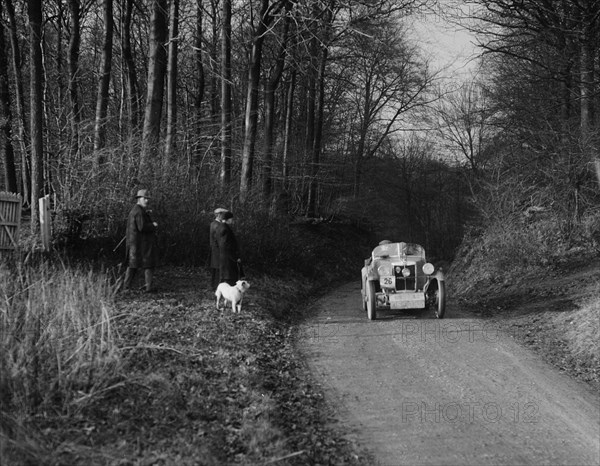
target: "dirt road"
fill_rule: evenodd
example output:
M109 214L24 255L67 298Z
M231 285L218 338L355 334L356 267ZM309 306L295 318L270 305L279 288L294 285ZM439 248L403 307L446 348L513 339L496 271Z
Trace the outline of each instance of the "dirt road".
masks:
M326 395L338 411L338 417L357 442L371 450L377 465L600 465L600 416L598 395L587 386L559 372L513 340L513 336L499 332L492 324L449 306L447 319L436 320L427 315L397 311L380 312L378 321L368 321L360 308L360 283L353 283L339 288L317 302L315 318L303 325L299 344L316 378L325 388Z

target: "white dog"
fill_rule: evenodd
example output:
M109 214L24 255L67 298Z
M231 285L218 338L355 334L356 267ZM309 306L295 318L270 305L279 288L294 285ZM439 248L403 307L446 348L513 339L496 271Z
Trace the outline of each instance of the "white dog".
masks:
M238 280L235 286L232 286L224 282L219 284L215 293L216 299L216 306L220 311L220 306L221 298L227 301L231 302L233 312L241 312L241 310L243 295L250 286L248 282L244 280Z

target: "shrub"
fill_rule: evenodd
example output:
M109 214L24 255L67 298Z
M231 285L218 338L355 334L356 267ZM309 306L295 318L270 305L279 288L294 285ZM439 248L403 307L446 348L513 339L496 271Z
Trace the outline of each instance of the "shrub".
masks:
M186 165L183 161L166 165L144 182L136 178L136 167L139 162L135 156L136 147L124 147L124 151L110 158L120 162L103 166L103 172L92 177L84 168L91 162L84 163L73 176L85 184L85 189L77 183L63 187L56 197L53 228L56 244L65 247L69 254L121 262L125 260L125 244L122 240L125 234L127 216L135 201L133 197L138 189L144 187L151 190L152 198L149 206L153 218L159 225L157 232L158 248L162 264L172 264L202 266L208 265L209 251L209 224L214 219L213 210L219 206L232 210L235 215L235 231L245 264L256 270L265 271L280 267L291 267L308 276L319 275L318 267L324 254L331 254L337 249L335 244L326 244L321 230L332 229L325 220L315 224L299 221L289 214L291 207L285 202L266 202L259 190L250 192L244 204L240 202L236 182L228 189L221 189L212 182L218 176L210 166L198 167ZM353 239L362 242L366 236L365 232L348 224L340 228L351 235L332 230L333 238L328 242L351 243ZM336 263L347 258L337 256Z
M529 223L526 223L518 219L497 221L482 231L478 232L472 231L466 235L452 265L450 272L454 282L461 283L456 291L467 292L475 287L477 283L484 281L506 280L524 273L548 266L556 256L564 252L565 245L557 223L550 219L545 219Z

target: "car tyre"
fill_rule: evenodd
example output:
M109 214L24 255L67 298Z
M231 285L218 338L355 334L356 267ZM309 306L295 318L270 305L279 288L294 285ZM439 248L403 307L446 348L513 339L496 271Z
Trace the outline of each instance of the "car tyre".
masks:
M369 320L376 320L377 316L377 307L376 300L375 283L372 281L366 281L366 304L367 316Z
M363 284L361 290L361 294L362 308L363 312L367 313L367 306L366 287L366 282L363 282Z
M445 313L446 302L446 298L445 281L438 281L438 287L436 291L435 314L436 318L441 319L444 317Z

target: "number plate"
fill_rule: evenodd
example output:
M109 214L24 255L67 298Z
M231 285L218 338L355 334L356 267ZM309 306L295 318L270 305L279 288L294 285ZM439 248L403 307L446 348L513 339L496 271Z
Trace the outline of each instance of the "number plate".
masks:
M398 293L389 295L390 307L392 309L421 309L425 308L425 297L423 293L416 293L409 292L405 293Z

